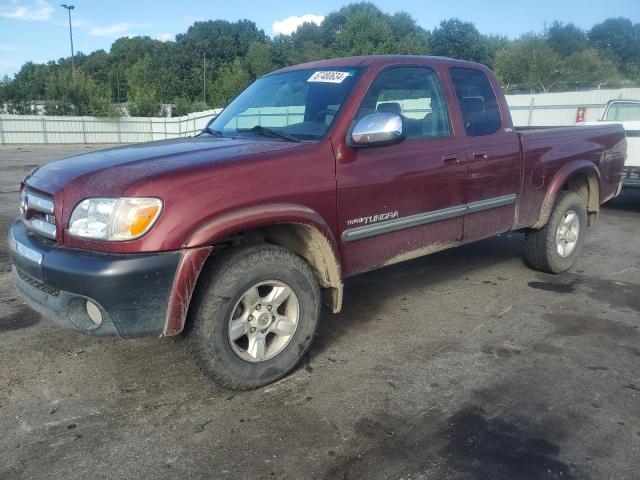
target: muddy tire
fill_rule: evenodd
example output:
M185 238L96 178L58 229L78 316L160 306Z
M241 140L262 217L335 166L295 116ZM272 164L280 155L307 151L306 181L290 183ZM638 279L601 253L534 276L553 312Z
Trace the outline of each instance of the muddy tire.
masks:
M284 248L271 245L260 245L231 249L212 261L202 273L188 320L186 332L187 345L205 374L226 388L238 390L254 389L276 381L291 372L303 357L315 335L321 309L320 290L313 270L304 259Z
M573 192L564 191L560 193L546 225L540 229L527 232L525 236L525 258L527 262L533 269L549 273L560 273L569 269L575 264L576 260L582 249L587 234L587 214L585 206L581 198Z

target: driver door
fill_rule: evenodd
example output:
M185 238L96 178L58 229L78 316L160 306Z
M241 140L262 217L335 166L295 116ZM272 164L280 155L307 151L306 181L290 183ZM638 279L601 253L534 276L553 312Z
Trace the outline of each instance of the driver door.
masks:
M338 200L338 228L341 238L345 275L353 274L457 244L461 241L463 230L464 188L467 177L464 146L453 132L438 72L427 66L403 66L384 69L373 82L364 97L355 120L374 112L394 113L401 116L405 141L392 145L353 149L337 163Z

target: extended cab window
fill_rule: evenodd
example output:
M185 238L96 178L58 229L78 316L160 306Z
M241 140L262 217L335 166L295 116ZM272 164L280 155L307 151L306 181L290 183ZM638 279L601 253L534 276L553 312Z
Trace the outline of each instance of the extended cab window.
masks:
M250 132L246 130L258 127L279 131L302 140L316 140L322 138L328 131L336 117L337 113L355 82L359 72L359 68L336 68L332 69L306 69L268 75L257 80L232 101L208 127L229 136L236 136L240 130L242 135L256 135L260 132Z
M608 109L605 120L612 121L640 121L640 102L613 102Z
M485 74L479 70L467 68L451 68L450 73L462 115L466 134L470 136L483 136L495 133L501 127L501 117L496 97L490 84Z
M357 115L358 119L370 113L382 112L395 113L401 116L403 121L403 130L407 138L424 138L450 136L450 130L447 109L439 82L434 71L428 68L398 67L385 70L379 74L367 92Z

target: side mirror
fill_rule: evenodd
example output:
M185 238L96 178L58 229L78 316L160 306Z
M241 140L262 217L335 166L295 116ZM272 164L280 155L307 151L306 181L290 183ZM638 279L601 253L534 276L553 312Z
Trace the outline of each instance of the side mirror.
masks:
M350 137L349 145L355 148L389 145L401 142L404 138L402 119L397 113L373 113L365 116L360 119L353 128Z

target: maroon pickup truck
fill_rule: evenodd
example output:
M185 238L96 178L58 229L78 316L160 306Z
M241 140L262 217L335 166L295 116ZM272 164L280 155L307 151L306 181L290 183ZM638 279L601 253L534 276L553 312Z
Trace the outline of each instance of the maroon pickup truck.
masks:
M620 125L587 126L516 132L503 93L491 70L477 64L442 58L399 56L375 56L326 60L282 69L256 80L196 137L113 148L70 157L41 166L24 180L21 191L21 216L10 229L9 240L17 288L35 309L66 325L94 335L134 336L183 334L205 373L228 388L247 389L273 382L290 372L304 355L316 332L322 298L335 313L341 309L344 278L358 273L510 231L524 232L526 261L535 269L556 273L570 269L583 245L588 225L594 224L601 204L618 194L626 152L625 133Z

